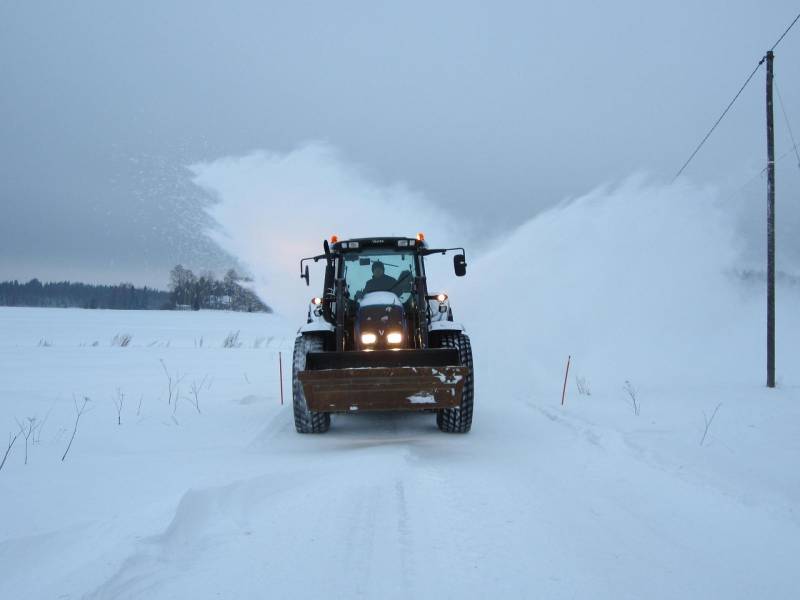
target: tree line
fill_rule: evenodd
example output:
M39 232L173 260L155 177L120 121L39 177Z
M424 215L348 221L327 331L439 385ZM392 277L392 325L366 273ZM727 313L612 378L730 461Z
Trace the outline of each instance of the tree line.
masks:
M137 287L130 283L122 283L115 285L89 284L67 281L44 283L35 278L25 283L16 280L0 282L0 306L138 310L169 310L180 309L189 310L210 309L255 312L271 312L270 308L261 301L246 285L251 281L230 268L222 280L218 280L209 272L198 275L178 264L170 273L169 291L146 287Z
M233 269L229 269L222 280L217 280L212 272L208 272L198 275L178 264L170 273L170 300L173 308L197 310L204 309L230 310L248 312L272 312L270 308L261 301L247 286L252 280L239 274Z
M99 309L136 309L141 310L166 308L170 301L169 293L163 291L146 287L138 288L129 283L121 283L117 285L99 285L68 281L43 283L35 278L24 284L15 280L0 282L0 306L49 307Z

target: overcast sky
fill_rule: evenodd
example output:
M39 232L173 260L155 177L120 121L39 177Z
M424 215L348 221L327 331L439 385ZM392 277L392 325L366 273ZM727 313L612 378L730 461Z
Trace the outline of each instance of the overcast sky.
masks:
M797 2L506 2L201 2L31 2L1 0L0 19L0 277L165 284L168 269L178 261L198 269L230 265L203 236L202 195L190 182L187 165L262 148L281 153L313 139L328 142L378 183L400 182L497 234L556 202L642 170L668 182L756 63L799 11ZM765 163L763 75L761 71L686 173L697 183L718 185L726 194L737 192ZM800 25L776 51L776 80L796 133L800 135ZM779 164L778 185L784 252L800 256L787 240L800 222L797 160L789 156ZM761 231L764 181L756 177L741 193L753 203L752 231ZM776 109L778 156L791 147L782 114Z

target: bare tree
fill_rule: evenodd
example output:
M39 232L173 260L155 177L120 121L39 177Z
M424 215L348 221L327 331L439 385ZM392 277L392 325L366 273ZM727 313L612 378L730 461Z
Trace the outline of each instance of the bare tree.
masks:
M34 436L33 443L39 446L40 442L40 438L42 430L44 426L48 420L51 413L54 405L51 405L50 409L47 412L44 418L38 425L34 432Z
M722 403L718 403L713 412L709 418L703 410L704 423L705 422L704 432L700 441L700 446L703 446L705 440L719 408L721 407Z
M190 387L191 397L188 397L190 401L196 409L199 415L201 411L199 407L199 397L208 377L207 373L198 384L197 380L193 380Z
M178 384L175 389L174 400L173 406L172 419L177 426L178 422L176 416L178 405L181 398L180 385L179 387L180 381L184 378L182 377L178 380Z
M626 379L623 389L628 395L635 415L639 417L640 411L640 402L637 396L637 392L633 385Z
M3 457L2 462L0 462L0 471L5 464L8 456L13 446L20 434L20 431L17 431L13 436L9 433L9 440L8 445Z
M26 422L20 422L19 420L15 419L19 428L19 430L25 441L25 451L24 464L27 465L28 461L28 451L29 439L36 429L37 416L32 417L27 417Z
M192 305L195 298L195 286L197 278L191 270L185 268L181 265L177 265L170 271L170 282L169 287L171 291L171 300L174 305Z
M159 359L168 381L168 404L171 404L173 397L177 400L176 390L186 375L180 376L177 370L174 376L170 373L163 359Z
M117 411L118 419L118 425L121 425L121 414L124 404L124 394L119 387L116 389L116 395L113 400Z
M140 397L137 408L137 414L136 412L137 417L140 416L141 409L143 398L143 394L140 394Z
M82 405L79 407L77 401L73 395L73 400L76 413L76 418L72 434L70 440L61 460L64 461L70 449L75 437L77 430L80 418L84 414L87 405L90 400L88 397L84 397Z
M173 405L173 409L172 413L171 418L175 425L179 425L179 422L176 416L178 405L180 398L180 388L176 388L175 401Z

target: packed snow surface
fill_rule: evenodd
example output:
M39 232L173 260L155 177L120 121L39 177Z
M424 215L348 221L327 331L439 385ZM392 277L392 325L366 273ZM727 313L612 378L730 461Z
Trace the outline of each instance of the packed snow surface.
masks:
M435 404L436 400L433 394L422 392L420 392L407 398L411 404Z
M391 292L379 291L381 292L372 292L365 294L358 304L362 307L373 306L380 306L384 305L391 306L402 306L399 297L395 294Z

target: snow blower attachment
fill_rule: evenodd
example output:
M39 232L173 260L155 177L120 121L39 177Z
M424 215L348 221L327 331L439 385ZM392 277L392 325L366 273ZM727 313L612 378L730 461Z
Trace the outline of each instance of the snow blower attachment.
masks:
M429 296L423 259L428 255L459 251L454 257L454 269L457 276L466 274L465 252L462 248L429 249L421 233L416 238L368 238L340 241L334 235L330 244L325 240L323 254L301 260L301 276L309 285L310 279L307 261L325 261L325 277L322 296L311 300L306 325L300 328L295 344L293 367L293 402L296 429L301 433L320 433L329 430L331 413L371 411L434 411L441 431L460 433L469 431L472 420L474 380L470 342L463 327L454 321L448 297L444 293Z

